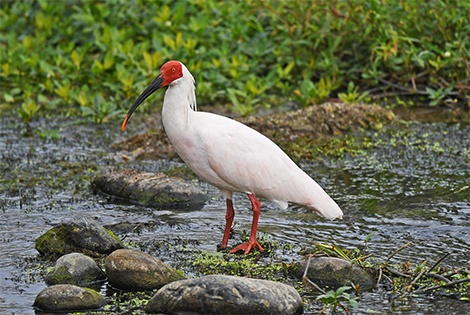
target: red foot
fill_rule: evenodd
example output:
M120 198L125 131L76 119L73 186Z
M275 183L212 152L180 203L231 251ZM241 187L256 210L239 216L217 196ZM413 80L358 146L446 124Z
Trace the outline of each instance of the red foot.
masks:
M249 253L251 249L257 246L261 250L259 251L264 251L264 250L261 246L256 239L252 240L250 238L249 242L239 245L234 249L230 251L231 254L236 252L240 250L245 250L244 255L245 253L245 255Z

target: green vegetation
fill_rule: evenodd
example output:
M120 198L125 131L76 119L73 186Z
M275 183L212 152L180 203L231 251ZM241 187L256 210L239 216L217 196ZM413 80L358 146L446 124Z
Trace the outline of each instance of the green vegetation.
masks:
M367 97L420 95L430 105L469 103L470 1L335 0L331 1L237 1L230 5L216 0L156 1L43 1L5 1L0 4L0 109L14 108L25 122L29 123L34 116L60 112L64 114L85 116L87 120L99 123L118 117L158 73L161 65L169 59L183 60L198 81L198 99L200 104L231 104L233 110L244 115L266 106L277 106L293 98L303 107L335 97L348 102L357 102ZM147 112L152 103L147 101L138 110Z
M331 307L331 313L334 314L339 304L343 301L347 302L347 307L346 305L345 310L352 308L358 309L358 297L351 297L351 295L345 291L352 289L350 286L339 287L336 291L331 290L317 297L317 299L324 303L326 305L325 310Z

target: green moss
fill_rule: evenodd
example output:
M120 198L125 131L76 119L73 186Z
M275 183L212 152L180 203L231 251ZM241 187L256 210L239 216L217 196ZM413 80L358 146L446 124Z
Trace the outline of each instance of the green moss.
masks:
M159 194L152 197L153 201L157 204L161 204L178 203L190 201L187 199L179 199L163 194ZM147 203L148 201L148 200L144 202L142 203Z
M195 179L197 178L193 171L186 166L181 166L177 167L173 167L165 171L163 171L163 173L169 176L181 177L187 180Z
M93 299L99 300L101 299L101 295L96 291L90 288L84 287L85 290L89 293L91 293L89 294L95 298Z
M294 267L294 265L281 262L274 262L276 255L275 250L279 249L279 245L271 240L269 235L262 233L258 233L258 240L264 249L264 252L253 250L247 255L239 254L230 254L223 250L223 252L209 252L203 251L192 255L190 259L192 267L200 273L204 275L213 274L222 274L247 277L284 282L287 274L290 268ZM241 237L244 241L248 241L248 234ZM262 264L260 261L261 257L267 258Z
M35 240L35 249L42 255L52 255L61 254L69 251L73 248L72 244L72 240L70 238L70 234L67 228L63 226L53 228Z
M228 275L241 276L278 281L282 281L283 277L284 276L279 273L284 270L284 265L280 263L269 263L265 265L259 264L259 255L232 255L219 252L202 252L191 256L192 266L204 275L213 274L224 274Z
M117 241L122 248L124 248L124 246L121 241L112 231L107 229L103 227L104 230Z
M54 274L49 278L49 282L57 284L60 283L64 283L77 284L74 280L74 279L70 274L67 268L68 267L62 266L55 270Z

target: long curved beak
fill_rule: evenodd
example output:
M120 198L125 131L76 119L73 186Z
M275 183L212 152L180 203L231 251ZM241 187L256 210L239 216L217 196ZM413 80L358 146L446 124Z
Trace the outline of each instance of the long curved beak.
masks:
M162 85L164 79L162 71L157 77L141 94L133 104L129 110L123 122L121 130L124 131L126 127L127 123L129 119L133 113L141 103L153 93L163 86Z

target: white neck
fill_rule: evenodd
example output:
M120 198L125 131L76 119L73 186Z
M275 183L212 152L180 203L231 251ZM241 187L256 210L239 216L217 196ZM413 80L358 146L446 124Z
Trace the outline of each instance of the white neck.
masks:
M175 128L181 130L183 128L187 128L191 120L191 116L196 110L195 82L193 76L182 63L183 77L172 82L166 91L163 104L162 115L163 124L167 133L172 131Z

